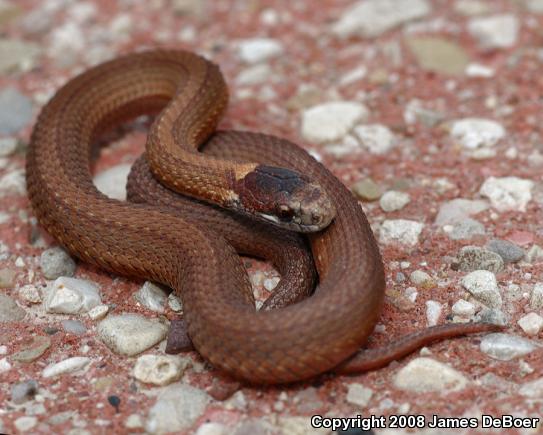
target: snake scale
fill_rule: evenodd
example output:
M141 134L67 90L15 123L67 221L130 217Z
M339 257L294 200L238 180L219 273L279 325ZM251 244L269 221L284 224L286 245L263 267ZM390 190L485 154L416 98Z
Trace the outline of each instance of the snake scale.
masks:
M258 384L286 383L306 379L327 371L350 373L380 367L434 340L473 332L492 331L500 327L481 323L443 325L413 333L381 349L361 350L378 320L383 302L385 282L382 260L369 224L356 199L332 174L300 148L286 140L251 132L214 132L228 101L227 87L217 66L192 52L172 50L156 50L126 55L87 70L64 85L42 110L34 128L27 157L26 175L30 202L41 225L62 245L82 260L118 274L154 280L172 287L182 298L188 333L196 350L214 366L239 379ZM145 156L134 166L127 186L132 203L106 198L93 184L90 167L93 145L102 133L141 114L157 114L148 136ZM272 260L283 277L276 292L266 303L265 309L256 311L250 282L236 251ZM305 236L266 224L262 220L310 234ZM314 282L313 259L318 273L318 285L310 298ZM202 203L202 199L231 209L227 211ZM182 199L173 189L196 199ZM257 216L262 221L252 220L242 214ZM306 251L306 236L313 256Z

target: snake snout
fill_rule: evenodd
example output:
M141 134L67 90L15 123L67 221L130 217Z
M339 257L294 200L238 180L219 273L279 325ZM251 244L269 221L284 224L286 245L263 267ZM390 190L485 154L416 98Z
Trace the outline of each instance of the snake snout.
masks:
M312 183L308 183L296 196L300 197L300 206L298 214L300 221L300 229L297 231L308 232L320 231L329 225L335 216L335 207L327 194L319 185Z

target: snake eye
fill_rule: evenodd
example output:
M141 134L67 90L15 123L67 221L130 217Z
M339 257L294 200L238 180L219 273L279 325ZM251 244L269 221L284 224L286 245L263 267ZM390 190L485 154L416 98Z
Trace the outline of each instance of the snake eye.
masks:
M293 216L293 212L288 206L284 205L280 205L277 213L278 217L284 220L285 219L291 218Z

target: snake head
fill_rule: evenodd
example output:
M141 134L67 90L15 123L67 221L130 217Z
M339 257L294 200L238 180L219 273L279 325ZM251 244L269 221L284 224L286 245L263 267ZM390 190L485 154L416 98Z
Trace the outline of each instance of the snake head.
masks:
M234 190L239 198L237 202L237 208L247 214L286 229L299 232L315 232L323 229L330 224L336 213L335 208L327 194L321 186L300 173L287 169L263 165L259 165L237 182Z

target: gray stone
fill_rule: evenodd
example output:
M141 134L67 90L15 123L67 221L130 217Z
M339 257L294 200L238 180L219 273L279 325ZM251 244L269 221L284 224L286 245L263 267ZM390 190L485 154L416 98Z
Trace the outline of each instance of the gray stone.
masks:
M16 404L20 404L32 399L38 390L38 382L32 379L27 381L18 383L14 385L11 389L11 401Z
M269 38L253 38L239 41L238 54L241 60L248 63L256 63L264 61L282 54L284 50L282 44L277 40Z
M469 63L469 57L466 51L459 45L451 41L437 37L418 36L407 38L407 44L412 52L421 68L431 71L444 74L458 75L463 74L466 67Z
M0 73L3 74L30 70L34 66L35 59L40 52L39 46L33 43L30 43L19 40L7 39L0 38Z
M543 309L543 282L539 282L534 284L531 295L530 300L530 305L532 309L538 310Z
M527 204L531 201L532 197L531 191L534 185L533 181L516 177L503 177L499 178L493 177L489 177L484 182L479 190L480 194L490 199L492 206L497 210L501 212L508 211L516 211L525 212Z
M497 274L504 268L504 262L501 256L494 252L486 249L475 246L465 246L460 251L457 257L457 263L455 268L460 271L467 272L471 272L477 270L487 270Z
M476 236L482 236L486 233L484 225L476 220L470 218L466 218L454 224L452 230L448 234L449 238L453 240L467 240L471 239Z
M71 333L75 335L82 335L86 333L87 331L86 326L81 322L77 320L66 319L61 322L63 328L66 332Z
M500 14L491 16L474 18L468 22L468 30L471 35L476 38L481 48L488 49L496 49L512 47L516 43L519 27L519 23L517 17L511 14Z
M453 304L452 309L453 314L460 316L466 317L470 317L475 314L475 305L463 299L459 299L456 303Z
M115 316L111 315L99 323L97 330L100 339L113 351L118 354L130 356L136 355L153 346L162 340L167 335L168 328L165 324L150 320L138 314L123 314Z
M7 157L11 155L16 151L18 144L17 140L13 137L6 137L4 138L0 138L0 157Z
M436 225L442 226L448 224L454 224L468 218L469 216L477 214L488 209L489 206L487 202L482 200L471 200L460 198L459 198L443 203L441 206L435 221Z
M480 311L479 311L475 318L475 320L479 322L488 323L505 326L508 323L505 315L500 309L490 308L484 308Z
M392 191L392 190L384 193L380 199L379 203L383 211L388 212L396 211L400 210L406 206L410 201L410 197L406 192Z
M380 155L384 154L391 150L395 144L396 140L394 135L390 129L386 126L381 124L371 124L367 125L360 125L355 127L353 131L354 134L357 138L362 146L367 149L370 153Z
M45 299L45 308L47 312L63 314L74 314L87 312L96 306L101 304L101 300L98 285L92 282L87 280L64 277L59 277L53 283Z
M332 29L335 34L341 37L348 37L356 35L368 38L373 38L406 22L420 18L430 13L431 9L429 2L425 0L366 0L357 2L345 10L339 21L334 24Z
M55 377L63 374L75 372L86 368L91 361L91 359L87 357L71 357L61 361L57 363L53 363L49 365L43 370L42 375L44 378Z
M353 383L354 384L349 384L346 398L347 402L356 406L363 408L367 406L373 395L373 390L364 386L363 384Z
M269 65L265 63L252 66L241 71L236 78L237 85L248 86L255 85L267 81L271 77L272 71Z
M517 357L526 355L534 351L537 347L532 341L513 335L501 333L487 334L481 341L480 346L481 351L493 358L498 360L507 361Z
M127 178L131 168L131 164L120 164L103 171L99 173L94 177L93 182L100 191L110 198L121 200L126 200L126 186Z
M41 254L40 263L45 278L52 280L59 278L61 276L65 276L70 277L74 274L76 267L75 261L71 257L65 250L60 247L54 247L46 250Z
M396 388L403 390L417 392L448 391L455 391L462 390L468 384L468 380L464 375L445 364L429 358L422 357L414 359L398 371L394 377L394 384Z
M207 422L200 425L195 435L227 435L230 431L228 427L220 423L212 422Z
M358 181L351 187L351 190L356 197L360 200L365 201L373 201L379 199L382 194L382 190L379 185L375 183L372 179L369 178Z
M518 320L518 324L527 335L534 336L538 335L543 328L543 317L536 313L532 312L523 316Z
M533 246L529 248L527 252L526 251L525 259L527 262L532 263L538 262L543 260L543 249L539 246L534 244Z
M26 433L28 432L35 427L38 422L38 421L37 417L33 416L21 416L14 421L14 424L19 433Z
M25 171L22 169L15 169L8 172L0 179L0 197L15 195L22 195L26 194L26 188ZM0 112L0 117L2 116ZM0 119L0 124L2 122Z
M5 322L15 322L23 320L26 314L25 310L18 306L14 300L8 296L0 293L0 323Z
M38 288L31 284L23 286L19 290L19 298L30 304L36 304L41 303L42 299L41 295Z
M151 408L144 428L149 432L155 434L161 434L184 431L191 427L203 413L210 400L209 396L203 391L188 385L176 383L162 389L155 404Z
M164 386L178 380L186 369L189 364L189 360L175 355L153 355L147 354L139 357L137 360L133 370L134 377L141 382Z
M505 128L497 122L489 119L477 118L464 118L454 121L452 124L450 132L451 137L458 141L464 148L472 150L478 148L491 147L498 143L506 134Z
M465 276L462 280L462 286L472 294L474 298L491 308L500 308L502 305L502 299L494 273L486 270L476 270Z
M539 14L543 14L543 0L526 0L526 8L531 12Z
M518 392L523 396L535 399L539 399L543 398L543 378L539 378L535 380L522 385Z
M454 5L455 11L467 16L480 15L486 13L490 11L488 4L483 2L479 0L457 0Z
M418 242L419 236L422 231L424 224L415 221L402 219L398 219L394 220L385 220L381 226L380 231L380 242L384 244L393 244L398 243L407 246L415 246Z
M161 313L165 312L165 307L167 299L167 295L165 291L159 286L147 280L142 287L134 294L134 298L141 304L145 307L153 311Z
M16 361L28 363L33 361L39 358L51 345L51 341L49 337L45 336L33 336L31 342L27 344L25 343L22 349L14 354L13 353L12 359Z
M500 255L505 263L512 263L520 261L524 257L525 253L523 249L511 242L504 240L498 239L494 239L487 243L486 247L490 250Z
M32 111L33 109L31 100L25 95L18 91L17 88L9 87L1 90L0 93L0 134L10 135L16 133L28 124L32 118Z
M16 277L17 275L15 270L8 268L3 268L1 269L0 270L0 288L13 288L16 282Z

